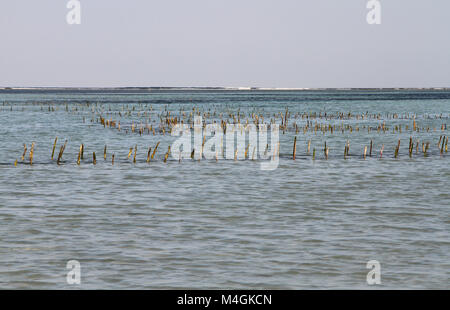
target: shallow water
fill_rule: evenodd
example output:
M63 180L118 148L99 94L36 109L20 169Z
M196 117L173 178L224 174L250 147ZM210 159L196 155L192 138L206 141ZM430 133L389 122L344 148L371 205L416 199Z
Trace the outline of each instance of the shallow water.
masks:
M448 130L441 131L441 124L449 125L450 91L306 91L300 92L250 91L246 92L200 91L0 91L0 288L53 289L77 288L158 289L166 288L225 289L310 289L421 288L450 289L450 248L449 191L450 171L447 153L440 154L437 144L441 135L449 136ZM250 113L256 111L268 116L289 109L292 115L297 112L372 114L399 113L399 119L385 118L386 126L409 125L409 131L380 133L364 130L341 133L298 133L297 160L292 160L293 131L280 135L280 166L274 171L261 171L259 161L220 161L162 160L167 148L175 139L169 135L126 133L132 121L144 120L143 111L150 111L153 122L161 111L191 111L195 107L205 111ZM377 259L381 265L381 286L368 286L366 262ZM68 285L66 263L74 259L81 263L81 286ZM92 109L106 117L121 119L122 131L106 128L92 119ZM374 119L328 120L321 119L319 123L375 126L383 121ZM416 141L431 142L428 157L414 149L412 158L407 154L410 135ZM68 141L61 166L50 160L53 142L58 136L56 155L64 141ZM24 142L30 149L31 141L36 143L33 166L21 161ZM146 164L147 148L161 141L156 160ZM418 127L430 127L430 131L411 132L412 119L401 119L404 114L415 114ZM375 155L363 159L362 150L373 139ZM76 162L81 142L86 146L86 157L79 167ZM136 165L127 157L129 149L137 144L138 148ZM318 151L315 160L305 151L308 139ZM346 140L351 142L351 156L346 160L342 157ZM322 150L325 140L330 149L329 159L325 160ZM393 154L399 138L402 142L398 159ZM131 116L118 117L117 112L131 110ZM307 120L290 118L290 123L305 124ZM92 165L91 152L97 153L97 165ZM108 145L107 160L103 160L103 147ZM385 147L383 158L378 155L383 143ZM114 167L110 164L113 151L116 157Z

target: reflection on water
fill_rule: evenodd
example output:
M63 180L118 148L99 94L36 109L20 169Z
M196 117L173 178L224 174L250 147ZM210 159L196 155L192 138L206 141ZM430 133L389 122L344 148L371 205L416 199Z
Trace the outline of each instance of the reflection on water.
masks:
M428 288L449 289L449 191L450 171L447 153L440 154L437 143L441 135L448 136L448 131L441 132L440 125L448 124L450 92L358 92L354 91L278 92L79 92L0 92L0 262L0 288L73 288L66 283L66 262L74 258L81 263L82 281L80 288L253 288L257 289L368 288L366 262L378 259L382 270L382 288ZM401 119L404 114L415 115L419 127L430 127L431 131L373 132L298 133L297 160L292 161L292 143L295 132L280 134L280 165L276 171L261 171L257 161L162 161L164 153L175 138L168 135L139 134L105 128L91 119L93 109L122 120L123 129L144 116L138 112L152 109L151 119L159 121L161 111L191 111L195 107L203 111L254 113L264 114L267 120L288 108L292 117L297 112L333 114L337 112L399 114L399 119L385 119L388 126L411 125L411 119ZM426 158L420 151L408 157L409 136L417 140L430 142L430 154ZM329 120L321 119L322 123L350 124L354 126L377 126L382 120L373 119ZM50 160L53 142L58 135L58 149L67 139L68 143L60 166ZM36 144L33 166L20 163L24 142L30 147L33 140ZM81 142L86 146L86 154L97 153L97 165L93 166L89 158L78 167L76 161ZM322 149L326 140L331 156L326 161L321 150L314 161L306 150L309 139L313 148ZM147 148L155 146L159 140L161 144L156 160L146 164ZM374 157L363 159L362 151L371 139L374 144ZM127 159L129 149L137 144L139 149L136 165ZM351 144L351 156L345 161L342 156L347 139ZM398 139L402 141L399 159L393 156ZM108 145L107 161L102 160L104 145ZM118 112L130 110L131 116L118 116ZM380 160L378 152L385 144L385 154ZM307 121L299 117L296 124L303 126ZM115 166L110 163L112 153L116 155ZM59 108L50 112L49 106Z

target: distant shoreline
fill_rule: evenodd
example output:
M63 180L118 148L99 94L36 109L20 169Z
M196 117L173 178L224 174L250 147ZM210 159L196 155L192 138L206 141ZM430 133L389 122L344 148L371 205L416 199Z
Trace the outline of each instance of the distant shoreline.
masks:
M255 87L0 87L0 91L25 91L29 90L46 91L66 91L116 91L132 90L141 91L197 91L271 91L346 91L420 91L446 91L450 90L450 87L444 87L404 88L325 88L277 88Z

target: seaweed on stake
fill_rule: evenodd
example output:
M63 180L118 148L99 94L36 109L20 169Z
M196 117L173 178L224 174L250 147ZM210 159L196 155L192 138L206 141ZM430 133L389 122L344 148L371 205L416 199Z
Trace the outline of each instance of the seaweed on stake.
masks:
M84 144L81 144L81 160L85 159L84 158Z
M24 146L24 150L23 154L21 158L21 161L24 161L26 155L27 149L27 148L26 144L22 145Z
M164 163L166 163L169 156L171 150L171 146L169 145L167 153L165 155L164 159Z
M156 153L159 145L160 143L159 141L156 145L151 157L152 161L153 160Z
M30 156L30 166L31 166L33 162L34 148L35 144L33 141L32 143L29 156Z
M293 153L293 159L295 162L296 158L296 148L297 140L297 136L294 137Z
M427 142L424 149L424 156L426 157L427 156L427 152L429 148L430 143L428 142Z
M149 147L147 157L147 163L149 163L150 162L151 150L153 148Z
M80 165L81 161L81 156L83 148L83 144L81 144L79 150L77 161L77 165Z
M60 165L63 154L67 144L67 140L66 140L64 145L62 146L61 146L57 161L57 164Z
M395 150L395 152L394 157L397 158L398 156L399 151L400 147L400 144L401 140L398 140L398 144Z
M51 159L53 162L54 156L56 145L58 138L56 137L54 141L52 152Z

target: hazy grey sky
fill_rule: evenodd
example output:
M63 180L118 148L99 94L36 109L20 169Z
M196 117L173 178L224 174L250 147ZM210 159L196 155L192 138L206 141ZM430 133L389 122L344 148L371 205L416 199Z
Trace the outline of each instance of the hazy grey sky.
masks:
M0 8L0 86L249 86L272 87L450 87L450 0L382 0L382 25L368 25L366 21L366 0L82 0L82 25L67 25L66 20L68 0L1 0Z

